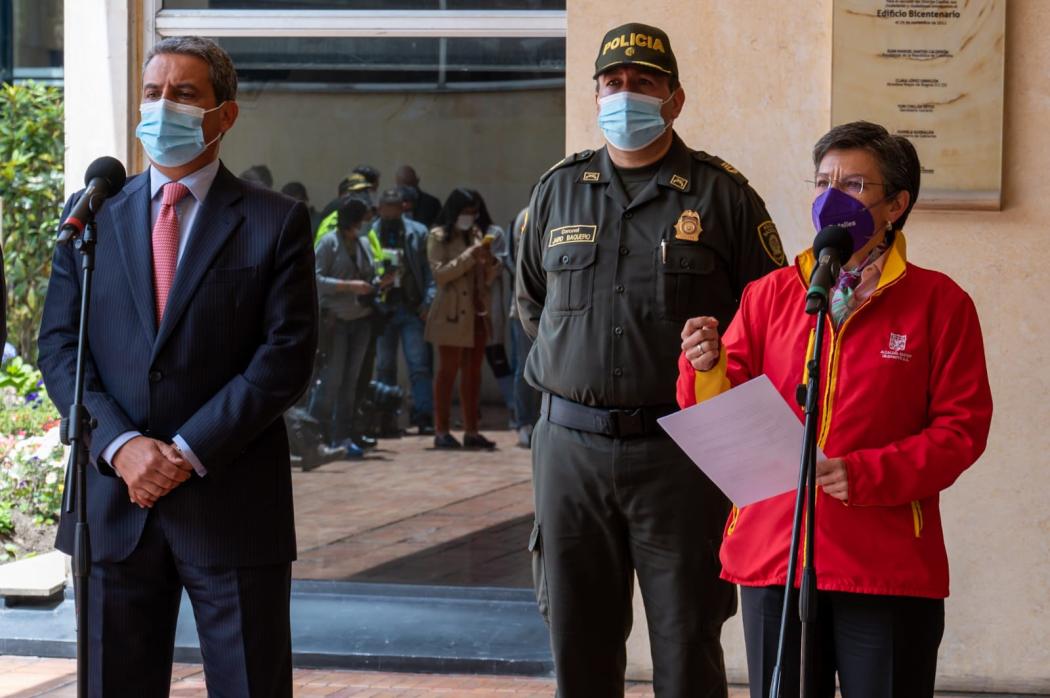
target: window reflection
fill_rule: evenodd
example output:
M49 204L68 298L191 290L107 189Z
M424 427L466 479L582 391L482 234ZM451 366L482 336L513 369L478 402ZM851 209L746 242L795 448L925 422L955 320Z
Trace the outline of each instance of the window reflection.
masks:
M61 84L63 73L63 0L15 0L10 3L0 3L0 12L8 16L0 16L0 80L33 80L44 83Z
M463 285L473 300L463 308L485 307L494 330L484 349L480 431L499 446L497 451L438 449L421 416L418 355L422 349L433 381L435 348L398 329L392 370L388 349L376 341L363 361L343 350L353 342L333 342L334 332L362 325L356 304L335 303L342 315L323 329L321 355L312 389L287 419L297 449L315 460L294 473L299 560L293 570L297 578L403 583L529 587L529 557L523 552L532 523L531 454L519 446L514 420L513 370L519 357L508 320L513 220L526 205L533 182L564 154L564 40L490 38L468 39L224 39L219 42L232 54L241 80L239 121L223 141L222 160L234 172L309 202L319 241L337 233L341 196L363 202L370 211L355 227L358 239L329 237L325 274L345 275L350 282L360 262L371 283L393 272L396 303L414 306L421 290L402 237L429 225L455 189L470 189L484 198L485 222L473 235L500 238L489 244L506 266L478 297L475 285ZM338 380L365 412L336 425L309 422L312 406L331 400L331 360L344 362L360 375ZM371 337L390 339L390 322L408 323L412 318L396 308L369 328ZM393 201L409 183L403 166L411 166L417 179L403 203L404 224ZM465 442L461 405L452 408L451 432ZM348 433L363 452L331 452L346 444ZM335 259L348 239L354 257ZM372 381L400 390L400 395L385 392ZM313 410L334 419L338 410ZM367 243L370 230L378 245Z

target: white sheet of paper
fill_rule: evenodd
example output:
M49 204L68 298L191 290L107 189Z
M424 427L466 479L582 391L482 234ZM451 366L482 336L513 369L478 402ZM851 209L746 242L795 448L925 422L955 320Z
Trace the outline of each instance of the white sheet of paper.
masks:
M706 401L660 419L658 423L701 470L739 507L796 489L798 483L803 427L797 416L776 390L767 376L762 375ZM823 459L824 455L818 447L817 459Z

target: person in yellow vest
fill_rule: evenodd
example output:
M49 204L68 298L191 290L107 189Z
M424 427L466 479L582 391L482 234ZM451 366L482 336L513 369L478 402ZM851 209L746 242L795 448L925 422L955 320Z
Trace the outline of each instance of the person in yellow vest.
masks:
M338 209L344 206L349 198L357 198L366 203L370 210L370 217L375 215L374 203L371 197L370 185L367 179L362 174L352 174L339 184L339 196L325 207L320 214L320 222L316 229L314 243L317 244L324 235L333 232L337 229L337 215Z

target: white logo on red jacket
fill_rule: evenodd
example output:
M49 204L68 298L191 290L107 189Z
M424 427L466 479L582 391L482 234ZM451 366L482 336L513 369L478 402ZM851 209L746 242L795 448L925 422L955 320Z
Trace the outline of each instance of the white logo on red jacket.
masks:
M901 361L910 361L912 355L905 351L907 344L907 335L895 333L891 332L889 336L888 349L881 350L881 356L885 359L889 359Z

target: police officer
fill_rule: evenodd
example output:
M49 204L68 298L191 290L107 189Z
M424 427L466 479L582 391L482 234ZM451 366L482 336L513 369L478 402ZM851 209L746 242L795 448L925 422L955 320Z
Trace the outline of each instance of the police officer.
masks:
M688 148L671 128L686 102L668 36L656 27L630 23L607 33L596 61L596 106L607 147L570 156L542 176L531 201L518 264L517 299L522 325L535 342L526 366L526 380L542 392L542 417L532 434L536 518L531 540L538 600L549 625L560 698L623 696L626 640L631 625L632 570L637 573L649 622L656 696L725 696L727 692L720 638L721 624L735 612L735 589L719 579L718 549L729 506L726 499L661 430L655 420L675 410L675 387L684 320L701 315L714 316L724 328L735 312L744 285L785 263L778 235L762 201L739 172L720 158Z

